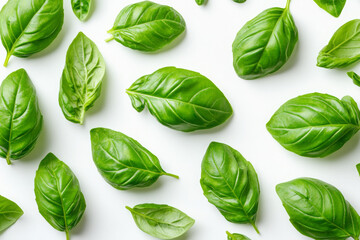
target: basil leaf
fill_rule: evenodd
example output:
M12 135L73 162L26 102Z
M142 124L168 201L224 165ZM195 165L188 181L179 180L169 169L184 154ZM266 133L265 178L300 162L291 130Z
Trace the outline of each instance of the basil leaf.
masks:
M89 15L92 2L91 0L71 0L72 9L77 18L81 21L85 21Z
M138 228L144 232L154 237L161 239L173 239L179 237L188 231L192 227L195 222L196 221L181 211L173 207L167 205L151 204L141 204L134 207L135 208L126 207L131 213Z
M120 12L116 19L113 28L107 32L113 34L112 38L108 39L107 41L115 40L125 46L133 49L148 52L156 51L167 45L183 33L186 27L183 17L174 9L168 6L157 4L150 1L145 1L133 4L126 7Z
M354 72L348 72L347 74L352 80L353 78L353 83L358 86L360 87L360 76Z
M149 186L156 182L160 176L167 175L175 178L179 178L178 176L167 173L163 170L157 157L141 145L135 140L119 132L103 128L95 128L90 131L91 138L92 152L94 162L100 173L107 182L115 188L122 190L126 190L134 188L145 187Z
M232 0L237 3L242 3L246 2L246 0Z
M32 151L40 134L42 126L43 118L39 108L38 101L36 95L36 91L29 77L24 69L19 69L8 76L2 83L0 87L0 139L0 156L6 159L8 164L11 164L11 159L17 160L23 157Z
M0 195L0 233L8 228L16 222L24 213L20 207L17 204L10 200Z
M66 58L66 62L61 79L59 97L59 104L65 117L71 122L83 124L85 112L90 108L91 108L101 93L102 82L105 72L105 63L103 58L96 45L86 36L81 31L71 44L67 52Z
M360 176L360 164L357 164L356 167L359 174Z
M359 118L360 114L357 104L350 96L346 96L341 100L330 95L318 93L311 93L294 98L288 101L279 108L266 125L269 132L284 148L299 155L309 157L324 157L338 150L354 135L358 132L360 122Z
M327 68L344 68L360 60L360 49L358 48L358 44L360 37L360 19L356 19L346 23L339 28L332 37L329 42L320 52L317 59L317 66Z
M204 129L208 129L222 124L231 116L233 111L230 104L222 92L207 78L196 72L172 67L165 67L149 75L144 76L134 82L127 92L132 102L133 107L140 112L147 106L151 114L162 124L176 130L187 132Z
M298 32L289 9L290 0L288 0L286 8L271 8L264 11L253 19L246 23L238 33L233 43L233 62L234 68L239 77L248 80L260 78L277 71L288 61L298 41Z
M226 231L228 237L226 238L229 240L250 240L249 238L243 235L235 233L231 234L231 233L227 231L227 233Z
M346 1L347 0L335 0L337 1L331 0L314 0L314 1L318 6L326 11L330 14L335 17L339 17L345 5Z
M68 166L57 158L54 154L50 153L41 162L35 176L35 189L36 201L39 211L49 224L59 231L64 231L66 234L68 240L70 232L80 221L85 211L86 203L77 178Z
M64 18L63 1L61 0L54 0L50 1L46 0L8 0L0 12L0 33L2 42L7 52L7 54L4 66L7 66L9 60L12 55L19 57L27 57L44 49L49 46L59 33L62 27Z
M259 232L255 224L260 192L260 188L257 175L251 163L247 161L238 151L223 143L212 142L209 146L202 162L201 178L200 183L205 196L211 204L213 204L228 221L236 223L250 223L259 234Z
M204 5L205 4L205 0L195 0L198 5Z
M360 233L360 221L359 216L354 209L344 198L341 192L333 186L320 180L309 178L299 178L286 183L282 183L276 186L276 190L287 212L290 217L290 221L295 228L302 234L314 239L346 239L350 237L358 240Z

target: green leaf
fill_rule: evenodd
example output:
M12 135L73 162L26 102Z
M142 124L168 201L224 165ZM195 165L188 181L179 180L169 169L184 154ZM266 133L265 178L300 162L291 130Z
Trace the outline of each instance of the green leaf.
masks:
M0 156L7 159L8 164L11 164L11 159L15 160L23 158L26 155L34 148L42 127L43 118L39 108L38 101L36 95L36 91L29 77L24 69L19 69L8 76L2 83L0 87Z
M192 227L195 222L196 221L181 211L173 207L167 205L151 204L141 204L134 207L135 208L126 207L131 213L137 226L144 232L154 237L161 239L173 239L179 237L188 231Z
M356 167L359 174L360 176L360 164L357 164Z
M0 195L0 233L7 229L8 228L12 225L22 216L24 212L22 210L17 204L10 200Z
M249 238L243 235L235 233L231 234L231 233L227 231L227 233L226 231L228 237L226 238L229 240L250 240Z
M339 17L345 5L346 1L347 0L314 0L314 1L318 6L326 11L330 14L335 17Z
M74 13L80 21L85 21L87 18L90 12L92 1L90 0L71 0L72 9Z
M352 70L351 72L347 72L347 74L352 80L353 78L353 83L358 86L360 87L360 76L354 72Z
M317 59L317 66L327 68L344 68L360 60L360 48L358 43L360 40L360 19L356 19L346 23L339 28L332 37L329 42L320 52Z
M290 0L285 8L271 8L264 11L253 19L246 23L238 33L233 43L233 65L238 76L244 79L249 80L260 78L277 71L288 61L298 41L298 32L289 9Z
M163 170L157 157L141 145L135 140L119 132L103 128L95 128L90 131L93 158L94 162L100 173L107 182L114 187L120 190L126 190L134 188L145 187L149 186L156 182L160 176L166 175L177 178L179 176L167 173Z
M359 131L359 121L360 113L357 104L350 96L346 96L341 100L330 95L318 93L311 93L294 98L288 101L279 108L266 125L269 132L284 148L299 155L309 157L324 157L338 150Z
M127 91L133 106L139 113L147 106L151 114L162 124L176 130L187 132L204 129L212 128L222 124L231 116L233 111L230 104L222 92L207 78L196 72L172 67L165 67L149 75L144 76L137 80Z
M246 0L232 0L237 3L242 3L246 2Z
M247 161L238 151L225 144L214 142L212 142L209 146L202 162L201 178L200 183L204 194L208 201L215 206L228 221L236 223L250 223L259 234L259 232L255 224L260 192L260 188L256 172L251 163Z
M2 42L7 52L7 54L4 66L7 66L9 60L12 55L19 57L27 57L33 54L41 51L50 45L52 41L56 38L62 27L64 18L63 1L61 0L8 0L0 12L0 33Z
M206 1L207 0L195 0L198 5L204 5Z
M297 230L304 235L314 239L338 239L344 240L350 237L358 240L360 233L360 222L359 216L350 204L344 198L341 192L333 186L320 180L309 178L299 178L286 183L282 183L276 186L276 190L290 218L290 221Z
M57 158L54 154L50 153L41 161L35 177L35 191L36 201L39 211L49 224L57 230L66 232L67 239L69 239L69 233L81 220L86 208L86 203L77 178L68 166Z
M59 97L59 104L65 117L71 122L83 124L85 112L94 105L95 102L100 95L104 74L105 76L105 63L103 58L96 45L86 36L81 31L71 44L67 52L66 58L66 62L61 79Z
M120 12L115 21L113 28L107 32L114 36L107 41L115 39L116 41L129 48L146 52L153 52L158 50L167 45L183 33L186 27L183 17L174 9L168 6L162 5L148 1L144 1L138 3L132 4L126 7Z

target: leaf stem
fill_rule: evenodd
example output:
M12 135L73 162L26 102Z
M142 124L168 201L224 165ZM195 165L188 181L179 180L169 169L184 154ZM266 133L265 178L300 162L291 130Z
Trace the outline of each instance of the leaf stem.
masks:
M251 222L251 224L257 233L258 234L260 235L260 232L257 227L255 223L253 222Z
M232 237L232 234L228 231L226 231L226 234L230 237Z
M179 176L178 176L174 174L164 172L163 175L169 176L174 178L179 179Z
M134 210L128 206L125 206L125 208L131 212Z
M10 158L10 153L8 152L6 156L6 160L8 165L11 165L12 164Z
M70 236L69 231L70 230L66 229L66 240L70 240Z
M105 42L109 42L113 40L114 40L114 36L111 37L105 40Z
M9 52L8 51L4 64L3 63L4 67L7 67L9 60L12 54L13 53Z
M289 10L290 6L291 0L287 0L286 6L285 9Z

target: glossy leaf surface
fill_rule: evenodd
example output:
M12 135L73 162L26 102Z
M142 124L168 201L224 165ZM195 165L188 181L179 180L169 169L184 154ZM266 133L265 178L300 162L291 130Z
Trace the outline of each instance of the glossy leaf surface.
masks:
M360 113L357 104L350 96L346 96L341 100L330 95L318 93L311 93L294 98L288 101L278 109L267 124L267 129L275 139L286 149L299 155L309 157L324 157L340 149L352 136L358 132L359 128L359 121Z
M353 72L348 72L347 75L352 79L354 84L360 87L360 77L359 75L352 71Z
M330 14L335 17L339 17L345 5L346 1L347 0L314 0L315 3L320 7L326 11Z
M86 20L90 12L92 1L93 0L71 0L72 9L74 13L79 20L84 21Z
M56 37L62 28L64 17L63 0L8 0L0 12L0 33L2 42L7 52L7 56L4 65L6 66L9 60L12 55L19 57L27 57L44 49L49 46Z
M241 234L233 233L232 235L230 232L226 232L227 234L227 239L230 240L250 240L249 238Z
M35 191L36 201L39 211L49 224L57 230L66 232L67 238L69 240L69 233L81 220L86 208L86 203L77 178L68 166L51 153L49 153L41 162L35 176Z
M0 156L7 159L8 164L11 164L11 159L15 160L23 158L26 155L34 148L41 131L43 118L39 108L35 87L33 85L29 77L24 69L19 69L8 76L2 83L0 87L0 95L1 93L0 103Z
M168 6L155 3L148 1L143 1L125 7L119 14L116 19L113 28L107 32L114 36L109 40L115 39L118 42L127 47L137 50L148 52L153 52L158 50L167 45L183 33L186 27L183 17L174 9Z
M176 130L187 132L204 129L208 129L222 124L231 116L233 111L230 104L222 92L207 78L196 72L172 67L165 67L149 75L144 76L137 80L127 91L133 106L139 113L147 106L151 114L156 117L158 121L164 125Z
M179 237L188 231L194 224L196 221L181 211L173 207L167 205L151 204L141 204L134 207L135 208L126 207L131 213L137 226L144 232L154 237L161 239L173 239Z
M154 155L135 140L119 132L103 128L95 128L90 131L93 157L94 162L103 178L112 186L120 190L126 190L134 188L145 187L149 186L156 182L160 176L166 175L178 178L177 176L167 173L163 170L157 157Z
M212 142L209 146L202 162L201 178L200 183L204 194L208 201L215 206L228 221L236 223L248 223L252 224L256 231L258 231L255 225L257 211L259 202L260 188L256 172L251 163L246 160L238 151L225 144L214 142Z
M204 0L195 0L198 5L204 5L206 1Z
M15 223L23 214L24 213L22 210L17 204L10 200L0 195L0 234L5 230Z
M344 198L341 192L333 186L317 179L307 178L300 178L288 182L277 185L276 190L290 218L290 221L297 230L304 235L314 239L343 240L350 238L359 239L360 231L360 225L359 216L354 209Z
M289 9L289 2L286 8L271 8L264 11L253 19L246 23L238 33L233 43L233 65L235 70L239 77L249 80L260 78L277 71L288 61L298 41L298 32Z
M94 105L95 102L100 95L103 80L105 73L105 63L103 58L95 43L90 40L87 36L80 32L71 44L67 52L65 68L64 68L60 84L59 103L64 115L69 121L82 124L84 120L85 112Z

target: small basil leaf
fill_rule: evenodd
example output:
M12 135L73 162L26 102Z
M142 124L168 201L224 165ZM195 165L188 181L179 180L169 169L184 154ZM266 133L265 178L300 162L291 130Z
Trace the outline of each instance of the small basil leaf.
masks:
M7 54L4 66L7 66L9 60L12 55L19 57L27 57L44 49L49 46L56 37L62 28L64 17L63 0L54 0L50 1L46 0L8 0L0 12L0 33L2 42L7 52Z
M204 5L206 1L207 0L195 0L198 5Z
M95 128L90 131L93 158L94 162L100 173L107 182L114 187L120 190L126 190L134 188L145 187L149 186L156 182L160 176L166 175L177 178L180 178L175 175L167 173L163 170L157 157L141 145L135 140L119 132L103 128Z
M232 0L237 3L242 3L246 2L246 0Z
M298 41L298 32L289 9L290 0L285 8L271 8L264 11L253 19L246 23L238 33L233 43L233 65L238 76L244 79L249 80L260 78L277 71L288 61Z
M359 174L360 176L360 164L357 164L356 167Z
M326 11L330 14L335 17L339 17L345 5L346 1L347 0L335 0L337 1L331 0L314 0L314 1L318 6Z
M249 238L243 235L235 233L231 234L231 233L227 231L226 234L227 232L227 239L230 240L250 240Z
M24 69L19 69L8 76L2 83L0 87L0 139L0 156L6 159L8 164L11 164L11 159L16 160L21 158L28 154L34 148L42 127L43 118L39 108L35 87L33 85L29 77Z
M102 82L105 72L105 62L95 43L90 40L87 36L80 32L71 44L67 52L66 58L66 62L61 79L59 97L59 104L65 117L71 122L83 124L85 112L90 108L91 108L101 93Z
M200 183L205 196L211 204L213 204L228 221L236 223L250 223L259 234L259 232L255 224L260 192L260 189L257 175L251 163L246 160L238 151L225 144L214 142L212 142L209 146L202 162L201 178Z
M279 108L266 125L269 132L284 148L299 155L309 157L324 157L338 150L354 135L358 132L360 122L359 118L360 114L357 104L351 97L347 96L341 100L330 95L318 93L311 93L294 98L288 101Z
M176 130L187 132L204 129L208 129L223 124L232 114L232 107L222 92L207 78L196 72L172 67L165 67L149 75L144 76L134 82L127 92L132 102L133 107L140 112L147 106L151 114L156 117L159 122L164 125Z
M346 23L339 28L332 37L329 42L320 52L317 59L317 66L327 68L343 68L348 66L360 60L360 50L358 47L358 42L360 38L360 19L356 19Z
M353 72L348 72L347 74L352 80L353 78L353 83L358 86L360 87L360 76L354 72L352 71Z
M69 233L80 221L85 211L86 203L77 178L68 166L51 153L49 153L41 162L35 176L35 191L36 201L39 211L49 224L59 231L64 231L66 234L68 240L69 238Z
M86 20L90 12L90 10L92 2L91 0L71 0L72 9L74 13L79 20L84 21Z
M148 52L153 52L158 50L167 45L183 33L186 27L183 17L174 9L168 6L157 4L150 1L145 1L133 4L126 7L120 12L115 21L113 28L107 32L114 36L107 41L115 39L118 42L127 47L137 50Z
M22 210L17 204L10 200L0 195L0 233L8 228L12 225L22 216L24 212Z
M196 221L181 211L173 207L167 205L151 204L141 204L134 207L135 208L126 207L131 213L138 228L144 232L154 237L161 239L173 239L179 237L188 231L194 224Z
M320 180L309 178L299 178L286 183L282 183L276 186L276 190L290 218L292 225L302 234L314 239L340 239L344 240L350 237L358 240L360 233L360 221L359 216L354 209L344 198L341 192L333 186Z

